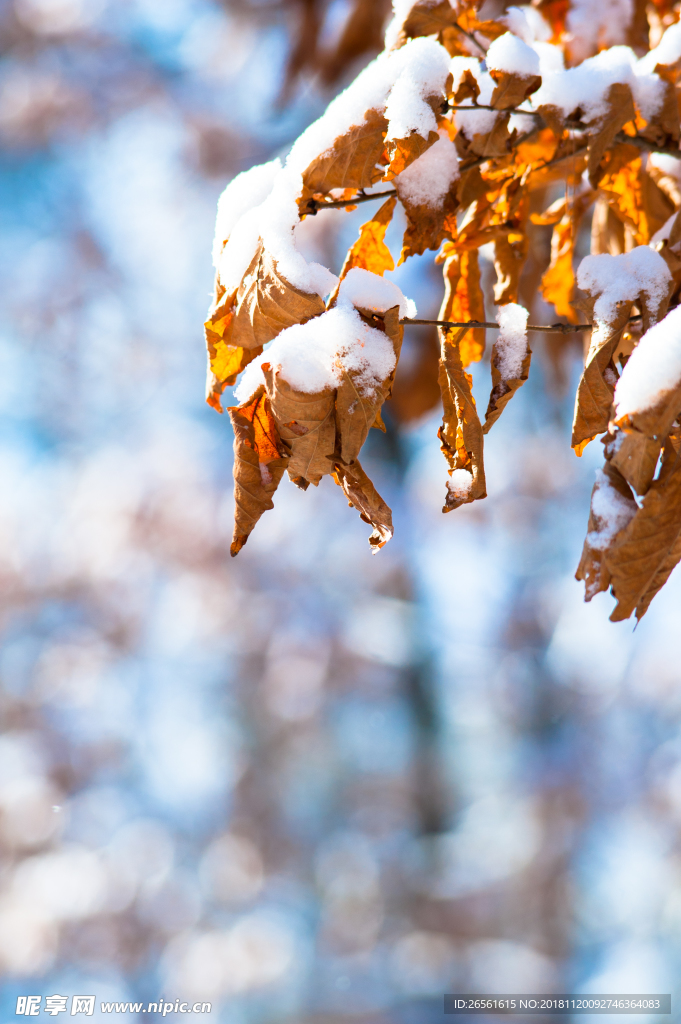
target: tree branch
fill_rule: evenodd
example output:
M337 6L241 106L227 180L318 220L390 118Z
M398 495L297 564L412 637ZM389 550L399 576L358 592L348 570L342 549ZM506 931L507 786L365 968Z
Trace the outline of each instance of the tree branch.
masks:
M448 105L449 110L469 112L478 110L491 111L500 114L517 114L537 118L543 121L542 115L538 111L525 110L521 108L513 108L500 109L490 105L474 103L470 105L452 104Z
M465 322L456 322L436 320L402 318L399 322L403 325L432 325L450 328L462 328L462 327L499 329L500 325L495 322L481 322L473 320ZM527 325L527 331L546 333L553 333L565 335L593 330L593 324L580 324L576 325L555 323L551 325ZM629 318L628 323L639 323L642 318L639 314Z
M396 189L391 189L368 194L363 192L352 198L343 200L323 201L312 199L308 200L307 208L305 212L315 216L320 209L331 208L336 208L338 209L361 204L372 200L390 197L397 194Z

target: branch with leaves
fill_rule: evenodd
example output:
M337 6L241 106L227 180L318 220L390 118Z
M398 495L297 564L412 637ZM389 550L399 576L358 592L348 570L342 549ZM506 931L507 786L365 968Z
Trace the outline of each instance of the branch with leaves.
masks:
M665 34L646 55L640 32L627 46L575 58L563 4L515 10L494 21L479 20L476 0L418 0L388 27L385 50L296 142L284 164L276 160L238 176L220 197L215 239L216 293L205 327L209 358L208 401L220 412L223 389L239 381L230 415L235 429L235 555L267 509L285 472L303 490L330 474L372 529L370 544L377 552L392 536L391 512L361 467L359 453L371 427L383 428L381 409L396 379L404 325L436 325L440 336L439 387L444 416L438 435L449 470L443 512L485 498L484 438L530 373L529 331L560 336L591 334L575 405L572 445L577 455L600 434L606 458L596 483L579 578L585 581L587 599L609 586L617 601L613 619L642 614L681 557L681 331L681 168L679 110L681 27L670 7ZM296 224L327 209L351 209L375 200L381 205L361 229L337 273L306 261L295 246ZM443 303L437 320L425 320L387 275L396 267L384 237L399 204L407 220L399 262L432 250L445 278ZM526 266L533 236L550 227L552 245L541 276L540 294L563 322L545 325L527 323L534 290L526 288ZM498 330L491 354L492 387L484 420L478 415L469 367L484 357L486 329ZM495 320L486 316L480 262L480 248L493 252ZM591 253L576 266L576 245L590 225Z

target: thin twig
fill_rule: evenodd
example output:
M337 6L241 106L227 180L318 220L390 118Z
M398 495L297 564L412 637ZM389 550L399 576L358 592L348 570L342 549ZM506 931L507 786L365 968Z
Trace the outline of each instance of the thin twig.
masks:
M661 153L671 155L677 158L681 158L681 151L678 147L657 145L649 139L638 135L634 136L630 136L623 132L619 132L614 140L619 143L630 143L645 151Z
M459 31L475 45L484 56L486 55L486 50L473 34L462 28L458 23L459 22L454 22L453 27Z
M499 329L500 325L495 322L481 322L473 320L465 322L402 318L399 323L403 325L432 325L450 328L463 328L461 327ZM594 324L580 324L576 325L555 323L551 325L527 325L527 331L560 334L564 335L593 330ZM642 318L639 314L628 319L628 323L639 323Z
M541 119L543 121L542 115L538 112L514 107L502 109L497 108L490 105L474 103L470 105L452 104L448 105L449 110L469 112L478 110L485 111L492 111L499 114L517 114Z
M350 199L327 201L321 201L313 199L308 200L308 207L305 212L315 216L319 210L329 208L344 208L350 206L358 205L372 200L391 197L397 194L396 189L392 189L374 193L362 193Z

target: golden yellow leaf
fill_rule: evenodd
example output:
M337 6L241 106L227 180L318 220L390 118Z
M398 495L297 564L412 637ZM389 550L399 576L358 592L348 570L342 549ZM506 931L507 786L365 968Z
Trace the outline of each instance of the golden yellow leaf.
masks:
M395 265L391 254L384 240L387 228L391 222L396 203L396 197L392 195L381 207L371 220L361 226L358 238L348 252L341 271L340 277L341 281L353 267L358 267L367 270L382 277L386 270L393 271Z
M563 200L556 212L560 214L560 220L554 226L551 243L551 261L542 278L541 288L544 301L553 303L557 315L567 318L570 323L578 323L578 317L572 305L575 285L573 265L574 250L581 221L586 211L596 197L595 191L589 190L568 204ZM546 219L533 218L536 223L548 223Z
M443 252L445 259L443 270L445 285L445 292L438 319L456 322L464 322L472 320L485 321L484 298L480 281L479 257L476 249L458 252L453 244L444 246ZM485 328L474 328L465 332L458 342L459 355L464 368L482 358L485 348ZM450 340L461 333L459 329L448 329L445 336Z

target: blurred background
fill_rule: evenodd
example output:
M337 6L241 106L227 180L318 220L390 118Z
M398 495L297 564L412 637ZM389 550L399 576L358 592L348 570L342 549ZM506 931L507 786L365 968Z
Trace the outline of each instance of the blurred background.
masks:
M228 554L232 525L231 428L203 402L205 363L202 324L213 288L210 255L216 198L233 174L284 152L379 48L388 8L383 0L0 0L0 528L2 735L0 739L0 966L3 1021L14 1019L17 995L96 994L98 1000L202 999L214 1004L210 1019L231 1024L427 1024L440 1020L443 992L671 992L681 988L681 754L680 577L674 575L638 628L607 622L613 599L601 594L587 607L575 578L601 446L594 441L580 461L569 450L569 424L581 353L553 337L536 341L532 375L486 444L489 499L442 516L446 468L436 435L435 338L423 327L407 338L386 435L373 430L365 465L395 513L396 539L372 559L365 527L329 478L304 494L286 481L238 559ZM301 232L304 251L337 271L367 211L308 217ZM436 315L443 287L430 253L393 274L424 317ZM486 403L490 368L475 368L477 403ZM547 256L551 228L536 228L534 250ZM526 283L526 303L537 284L536 267ZM533 314L556 319L538 299ZM399 252L399 222L387 240Z

